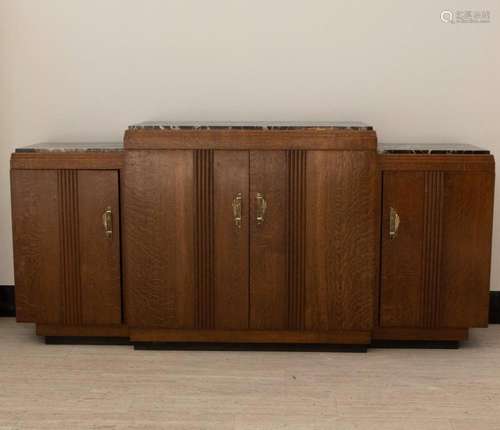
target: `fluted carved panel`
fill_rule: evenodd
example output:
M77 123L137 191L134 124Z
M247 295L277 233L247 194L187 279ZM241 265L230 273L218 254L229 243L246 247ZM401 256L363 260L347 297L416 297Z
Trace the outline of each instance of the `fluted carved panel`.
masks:
M444 191L444 173L437 171L430 171L425 173L425 185L423 249L422 261L423 273L423 284L421 310L421 323L424 328L435 328L440 326L440 276L441 264L442 232L443 203Z
M78 170L58 170L58 194L60 221L59 224L59 231L61 256L60 273L61 297L62 302L61 311L62 313L61 318L64 324L71 325L78 325L82 323L82 297L80 273L79 213L78 202Z
M214 319L215 301L214 270L214 167L214 150L195 150L194 155L194 202L195 206L194 227L195 273L195 323L197 328L213 328L215 323Z
M305 272L306 250L306 240L305 236L306 228L306 176L307 152L302 150L294 150L288 152L288 159L289 181L288 187L289 193L288 199L289 203L288 246L288 273L289 295L289 329L303 329L305 324Z

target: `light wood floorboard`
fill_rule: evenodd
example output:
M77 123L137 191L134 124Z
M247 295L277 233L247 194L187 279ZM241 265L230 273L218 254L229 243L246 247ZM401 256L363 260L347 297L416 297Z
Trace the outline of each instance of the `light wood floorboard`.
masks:
M29 324L16 324L12 318L0 318L0 430L89 429L115 430L130 429L253 429L428 430L500 430L500 325L471 332L471 339L458 350L371 349L367 354L311 352L237 352L135 351L129 346L70 346L46 345L34 335L34 327Z

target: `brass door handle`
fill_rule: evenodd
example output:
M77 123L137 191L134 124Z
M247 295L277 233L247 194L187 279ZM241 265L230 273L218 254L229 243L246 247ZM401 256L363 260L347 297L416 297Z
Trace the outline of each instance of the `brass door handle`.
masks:
M265 213L267 208L267 203L262 193L258 193L256 194L257 206L257 215L256 219L257 225L259 225L263 224L264 220Z
M389 230L389 238L394 240L397 236L398 231L400 223L400 219L399 215L396 210L392 207L390 207L390 211Z
M112 232L113 226L113 220L112 211L111 207L107 207L105 211L102 216L103 226L104 226L104 230L106 237L111 238L112 236L113 230Z
M241 228L242 220L242 193L237 193L234 197L232 202L233 218L234 225L239 229Z

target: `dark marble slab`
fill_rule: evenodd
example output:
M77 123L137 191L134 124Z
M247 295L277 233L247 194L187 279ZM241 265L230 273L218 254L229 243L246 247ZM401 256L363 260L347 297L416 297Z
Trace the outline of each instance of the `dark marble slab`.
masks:
M335 129L356 130L360 131L373 130L373 127L361 122L263 122L195 122L182 122L154 121L149 121L129 126L129 130L145 130L149 129L162 130L218 130L223 129L246 130L291 130L314 129Z
M378 149L379 153L388 154L490 154L490 151L473 145L463 144L388 144L378 143Z
M490 154L490 151L473 145L463 144L388 144L378 143L378 149L379 153L390 154ZM51 152L100 152L123 151L123 143L119 142L107 142L103 143L41 143L29 146L14 149L16 153Z
M49 152L98 152L123 151L123 143L119 142L109 142L107 143L41 143L15 149L15 153Z

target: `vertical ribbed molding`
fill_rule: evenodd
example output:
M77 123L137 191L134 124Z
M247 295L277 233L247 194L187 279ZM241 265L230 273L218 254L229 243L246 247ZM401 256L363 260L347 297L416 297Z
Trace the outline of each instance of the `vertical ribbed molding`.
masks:
M444 173L437 171L427 171L425 175L424 229L423 252L422 260L423 274L423 284L421 310L421 323L423 328L437 328L440 324L440 275L442 240L442 227L444 188Z
M197 329L214 328L215 300L214 267L214 172L213 168L214 150L194 150L194 205L195 209L194 224L195 275L195 322Z
M64 325L78 325L82 324L82 298L80 272L79 216L78 199L78 170L58 170L58 194L60 221L59 223L61 259L60 272L61 297L63 302L61 308L61 319Z
M288 194L289 210L288 233L288 265L289 305L289 329L303 330L305 326L305 292L306 232L306 178L307 152L302 150L293 150L288 152Z

